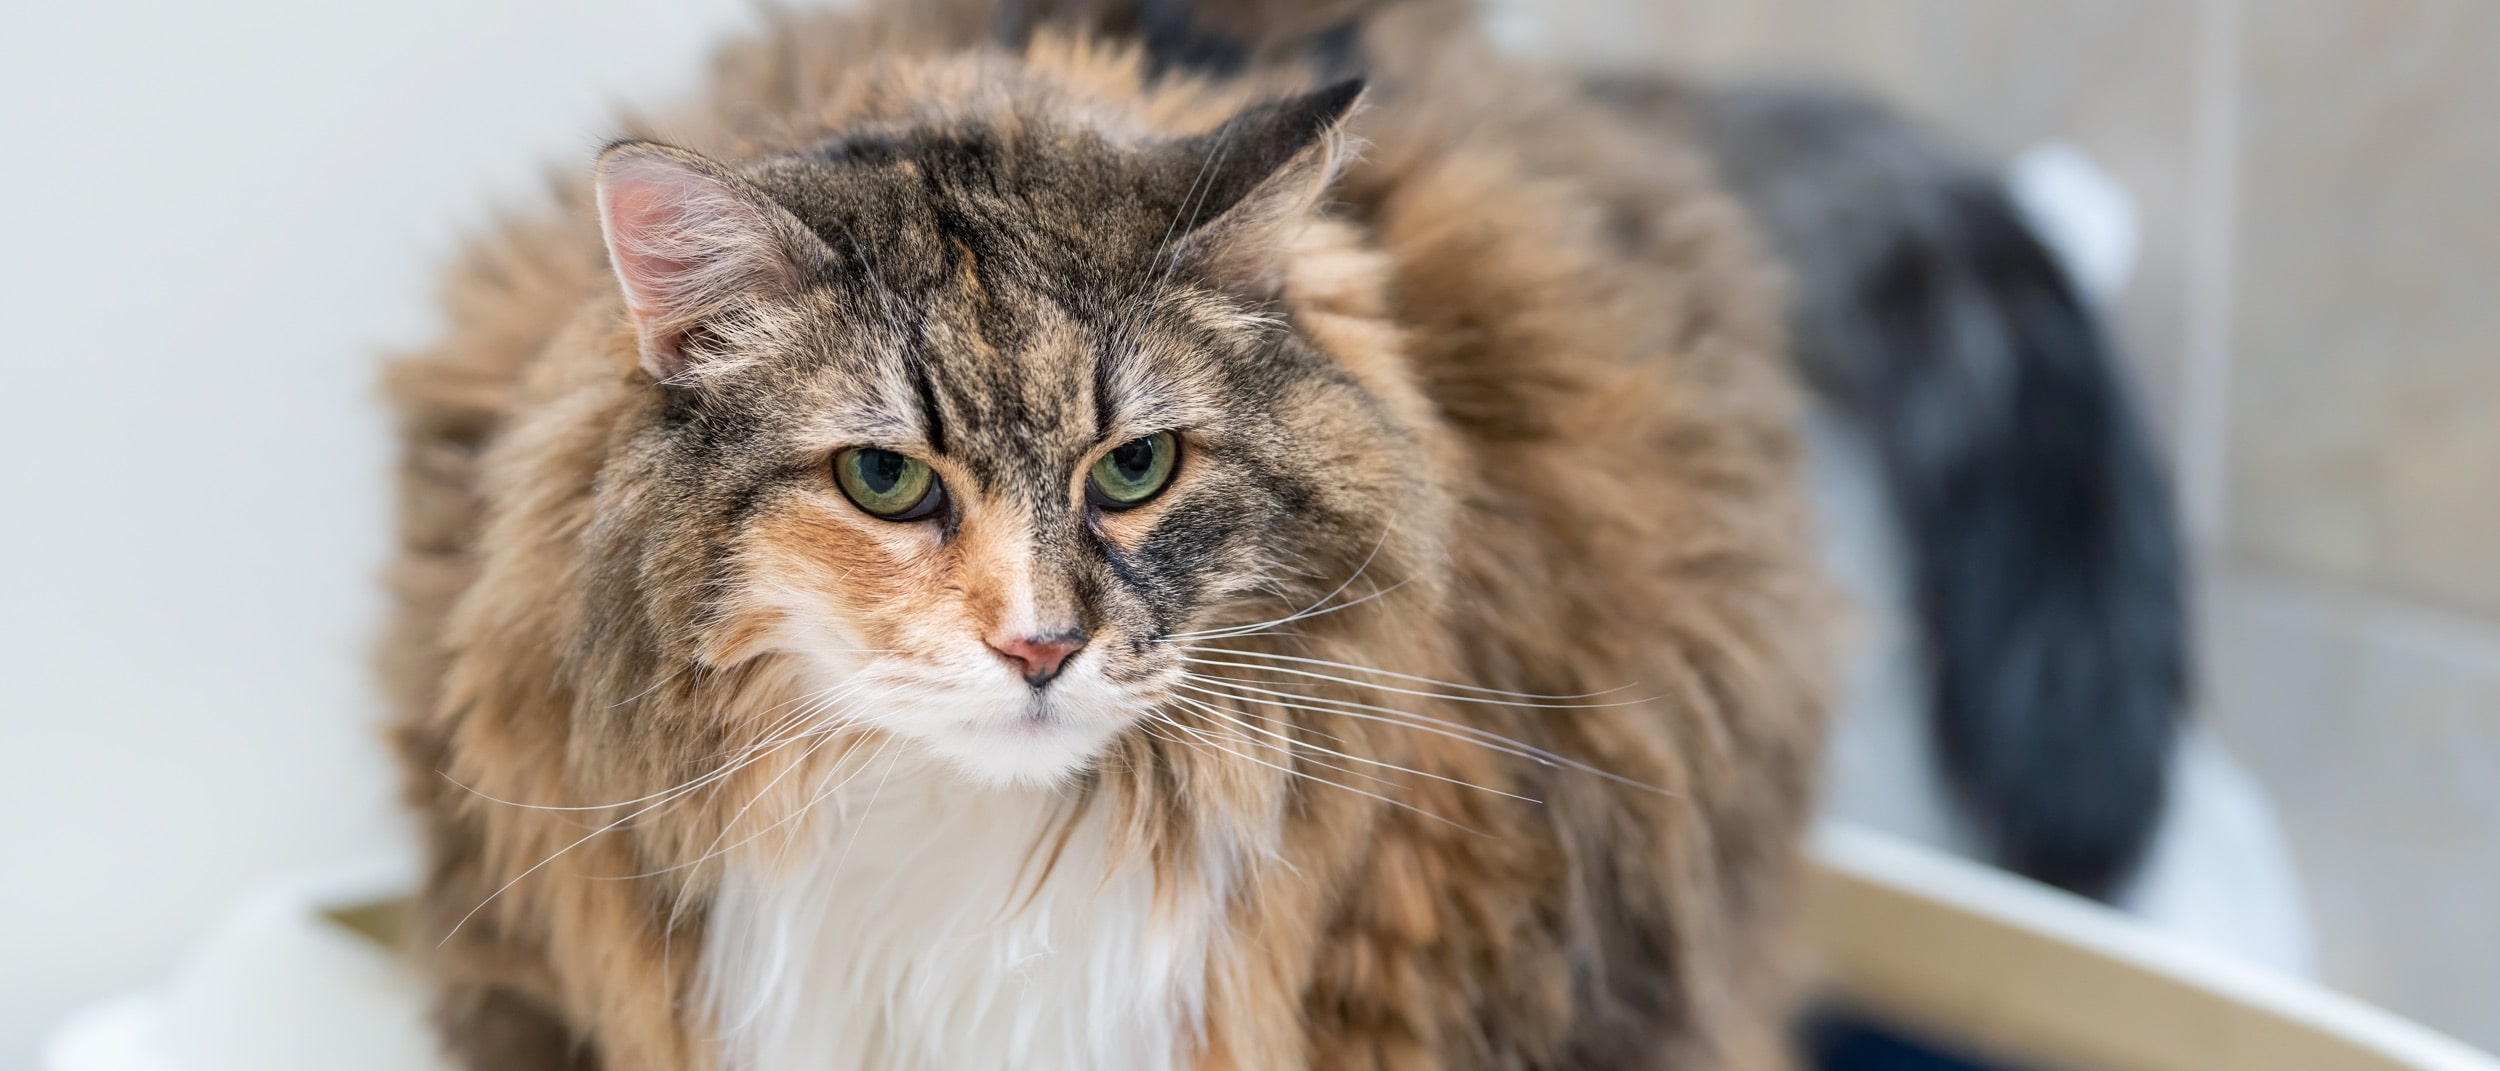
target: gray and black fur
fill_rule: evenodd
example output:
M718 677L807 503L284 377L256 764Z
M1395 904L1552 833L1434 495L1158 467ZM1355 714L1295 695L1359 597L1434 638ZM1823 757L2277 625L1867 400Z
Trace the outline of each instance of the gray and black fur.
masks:
M1796 280L1790 316L1805 377L1877 450L1909 554L1910 582L1929 663L1935 748L1954 794L2003 866L2071 890L2107 898L2141 858L2164 809L2166 770L2189 684L2182 551L2166 476L2095 317L1995 179L1925 132L1855 97L1812 87L1768 86L1712 94L1698 109L1706 141Z
M1692 125L1796 282L1790 318L1803 377L1877 449L1911 557L1908 567L1927 656L1935 748L1951 790L2001 865L2061 887L2106 899L2133 870L2164 810L2168 757L2189 688L2183 557L2167 480L2098 324L2055 259L2026 226L1996 179L1937 138L1859 97L1822 87L1762 85L1699 93L1656 79L1604 78L1590 83L1596 97L1645 117ZM1361 70L1363 22L1399 0L1263 3L1253 0L1081 3L1108 29L1140 35L1158 68L1227 74L1257 56L1290 58L1336 77Z
M1401 6L1461 9L1447 0L1032 0L1003 5L998 30L1002 40L1019 44L1043 25L1080 26L1105 38L1137 40L1143 47L1150 67L1159 74L1178 73L1227 79L1264 65L1302 67L1325 79L1358 77L1366 70L1361 43L1369 22L1382 11Z

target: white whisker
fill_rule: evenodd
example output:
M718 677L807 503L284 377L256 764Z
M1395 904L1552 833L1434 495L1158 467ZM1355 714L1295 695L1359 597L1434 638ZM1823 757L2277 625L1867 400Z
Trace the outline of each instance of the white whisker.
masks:
M1194 729L1157 711L1156 722L1179 730L1197 739L1197 743L1166 737L1142 726L1140 730L1181 747L1195 746L1207 748L1287 774L1360 795L1475 835L1490 838L1489 834L1411 804L1305 772L1296 770L1227 748L1208 740Z
M438 943L437 948L445 944L461 930L468 921L505 892L547 865L585 843L619 827L639 816L666 803L671 796L646 806L595 830L561 848L503 884L463 915ZM693 790L690 786L680 790L680 794Z
M1395 679L1484 694L1531 700L1552 701L1587 699L1627 690L1635 685L1623 685L1594 692L1571 694L1551 694L1511 691L1436 679L1343 662L1237 648L1190 645L1182 648L1189 653L1207 652L1337 668Z
M1322 747L1277 731L1258 727L1233 716L1217 706L1184 696L1173 696L1174 700L1206 714L1231 722L1247 730L1283 739L1292 747L1321 753L1352 761L1532 803L1543 803L1538 799L1477 784L1460 779Z
M1518 701L1432 692L1398 687L1307 670L1184 655L1184 661L1205 665L1217 665L1347 684L1376 691L1449 701L1499 706L1515 709L1570 710L1619 708L1639 705L1652 701L1648 698L1598 703L1569 703L1542 700Z
M1220 714L1216 709L1186 697L1174 696L1174 700L1193 707L1203 714L1240 728L1282 738L1285 742L1281 744L1258 740L1242 740L1245 745L1261 747L1275 752L1287 759L1341 772L1392 788L1405 788L1406 784L1379 775L1314 758L1301 752L1308 749L1300 747L1291 737L1268 730L1261 730Z
M445 780L477 797L499 805L522 809L555 812L603 812L634 805L667 796L678 796L733 774L757 751L789 742L789 738L750 745L739 754L726 756L723 766L679 784L632 799L618 802L588 805L547 805L508 800L485 793L454 778L446 771L437 771ZM784 718L778 725L792 724L794 718Z
M1232 691L1212 690L1201 685L1184 683L1180 688L1226 698L1240 698L1243 692L1268 697L1268 705L1400 725L1550 766L1567 768L1630 787L1668 796L1677 795L1671 791L1622 776L1488 730L1422 715L1415 712L1323 696L1267 690L1233 679L1186 673L1186 678Z
M1336 587L1303 609L1281 618L1255 624L1169 634L1162 638L1167 641L1232 638L1258 633L1289 623L1353 607L1385 595L1403 585L1403 581L1343 605L1320 609L1362 577L1385 544L1388 534L1386 528L1358 568Z

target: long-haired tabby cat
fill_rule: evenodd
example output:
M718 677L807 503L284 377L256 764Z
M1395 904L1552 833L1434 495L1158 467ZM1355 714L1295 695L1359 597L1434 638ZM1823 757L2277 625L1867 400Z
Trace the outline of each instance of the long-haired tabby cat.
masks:
M893 3L793 17L726 51L699 102L639 123L551 206L480 242L453 278L451 335L393 373L409 444L394 673L406 709L398 737L432 853L418 914L449 1046L472 1068L1756 1068L1780 1066L1788 973L1782 940L1821 723L1823 594L1804 539L1778 290L1739 208L1673 123L1643 125L1488 57L1439 3Z

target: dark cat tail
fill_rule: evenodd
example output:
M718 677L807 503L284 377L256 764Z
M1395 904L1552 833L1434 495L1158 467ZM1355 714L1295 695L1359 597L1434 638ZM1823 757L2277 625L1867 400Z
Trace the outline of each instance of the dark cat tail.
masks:
M1855 97L1804 87L1759 87L1718 94L1701 104L1700 119L1714 153L1797 279L1791 317L1806 378L1877 450L1900 529L1928 664L1934 739L1950 790L2002 866L2070 890L2108 898L2139 863L2164 809L2168 756L2184 714L2188 659L2181 542L2165 473L2097 322L2058 263L2026 226L2000 183L1918 129Z
M1424 19L1408 23L1407 32L1443 32L1464 25L1472 10L1468 0L1015 0L1003 5L1000 26L1006 40L1023 40L1038 26L1057 23L1080 26L1110 38L1135 38L1143 45L1150 72L1180 72L1224 78L1267 63L1301 68L1326 81L1363 76L1370 67L1363 40L1369 25L1393 8Z

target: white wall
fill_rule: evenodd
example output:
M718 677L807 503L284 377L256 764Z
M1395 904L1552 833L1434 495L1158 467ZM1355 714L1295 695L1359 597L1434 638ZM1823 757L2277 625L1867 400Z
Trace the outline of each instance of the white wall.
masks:
M691 83L706 44L747 17L744 0L438 0L389 6L323 0L140 4L13 3L0 10L0 420L0 1068L28 1067L44 1027L83 1002L162 973L223 899L263 874L399 844L366 655L382 609L375 578L387 541L387 419L373 396L379 354L431 331L430 278L459 231L531 190L542 166L580 167L602 139L610 101L661 99Z

